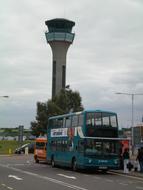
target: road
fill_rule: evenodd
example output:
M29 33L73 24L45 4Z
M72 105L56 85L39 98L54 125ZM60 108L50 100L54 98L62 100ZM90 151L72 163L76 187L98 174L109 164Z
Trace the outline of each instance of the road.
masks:
M99 172L74 172L69 169L61 168L53 168L49 165L44 163L36 164L33 159L33 155L17 155L9 157L5 156L0 156L0 190L33 190L31 189L38 190L73 190L71 189L78 190L134 190L143 190L143 178L128 176L120 174L116 174L113 172L108 172L107 174L103 174Z

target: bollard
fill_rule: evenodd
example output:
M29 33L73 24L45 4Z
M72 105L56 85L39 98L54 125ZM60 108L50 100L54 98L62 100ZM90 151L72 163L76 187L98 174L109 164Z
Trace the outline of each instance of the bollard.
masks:
M12 152L11 148L10 147L8 151L10 155Z
M25 150L25 155L28 155L28 147L26 147Z

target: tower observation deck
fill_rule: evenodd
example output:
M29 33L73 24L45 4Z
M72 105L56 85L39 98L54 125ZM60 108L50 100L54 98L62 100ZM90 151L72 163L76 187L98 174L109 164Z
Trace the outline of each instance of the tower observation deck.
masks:
M75 24L75 22L66 19L58 18L56 19L54 19L45 21L45 25L46 24L48 28L48 32L45 33L47 42L50 46L52 50L53 59L52 78L52 98L60 92L60 90L65 88L66 84L66 59L67 51L69 47L72 43L74 39L74 33L72 33L72 28Z

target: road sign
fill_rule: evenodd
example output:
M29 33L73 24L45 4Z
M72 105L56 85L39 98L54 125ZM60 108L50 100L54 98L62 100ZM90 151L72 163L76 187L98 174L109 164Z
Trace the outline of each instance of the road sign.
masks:
M18 140L19 142L23 142L23 136L24 126L20 125L19 128L19 133Z

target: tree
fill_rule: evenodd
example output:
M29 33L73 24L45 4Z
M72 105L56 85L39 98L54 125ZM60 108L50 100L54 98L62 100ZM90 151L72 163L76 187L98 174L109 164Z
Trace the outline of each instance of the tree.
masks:
M32 121L31 124L32 135L36 136L37 138L39 136L41 132L40 131L38 127L38 125L37 121Z
M46 103L38 102L37 103L37 110L36 121L31 122L31 126L32 132L33 135L38 136L41 134L41 135L45 134L47 126L47 107Z
M71 112L74 112L81 111L84 109L81 102L82 100L78 91L73 91L70 89L62 89L52 100L48 100L48 101L44 103L40 102L37 102L37 110L36 121L31 122L31 124L32 134L37 136L45 134L47 129L48 123L48 118L52 116L64 114Z
M62 108L57 105L54 101L50 100L49 99L47 103L48 115L47 113L48 117L49 117L57 115L64 114L64 112Z
M56 105L63 110L64 113L68 113L72 111L73 112L82 111L83 109L82 103L81 102L82 100L80 96L79 92L75 91L74 92L70 89L62 89L59 94L56 94L58 95L54 97L53 102L55 102Z

